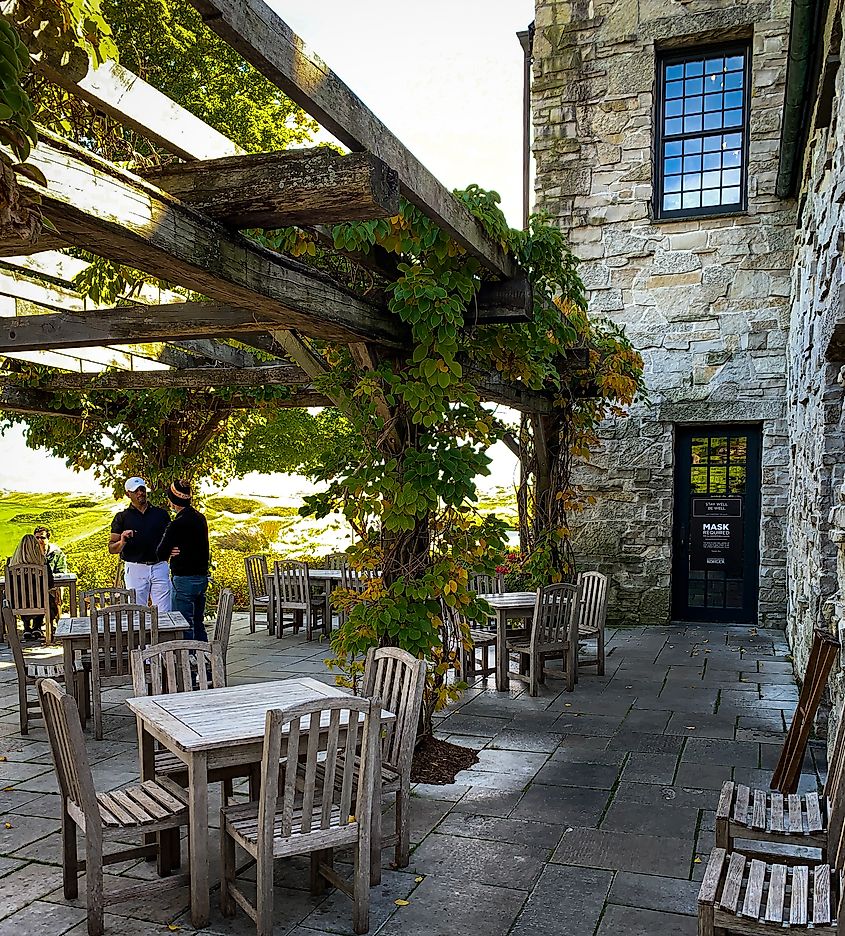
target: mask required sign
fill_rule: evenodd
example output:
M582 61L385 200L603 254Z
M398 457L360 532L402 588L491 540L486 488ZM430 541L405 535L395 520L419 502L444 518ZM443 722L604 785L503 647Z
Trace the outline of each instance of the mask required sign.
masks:
M730 497L693 496L691 506L690 549L690 570L701 571L722 571L729 577L741 577L743 570L743 498L738 496Z

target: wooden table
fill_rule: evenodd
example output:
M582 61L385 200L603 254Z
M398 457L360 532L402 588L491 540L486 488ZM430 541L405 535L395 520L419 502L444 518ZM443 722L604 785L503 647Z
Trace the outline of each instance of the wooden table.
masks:
M481 593L477 596L486 601L496 613L497 625L496 664L496 690L507 691L509 687L507 644L507 620L516 619L528 622L533 618L536 601L536 592L512 592L500 594Z
M67 587L69 590L69 611L71 619L78 614L77 597L77 575L74 573L53 573L54 587ZM0 601L2 601L5 591L5 578L0 576Z
M325 684L311 677L294 678L199 691L128 699L127 703L138 719L142 780L154 778L154 741L158 741L185 763L188 773L191 896L191 918L195 928L206 926L209 920L208 793L208 770L224 766L260 763L263 749L266 714L269 709L347 695L343 689ZM380 783L373 802L374 834L373 851L380 846ZM382 711L382 723L395 718L391 712ZM380 767L377 763L375 776L380 776ZM375 879L380 876L380 859ZM323 726L329 728L327 716Z
M75 650L90 650L91 632L91 617L71 617L69 618L60 618L54 629L54 641L62 643L65 679L65 686L72 692L74 687L73 671ZM160 638L169 639L179 639L191 626L181 612L171 611L158 614L158 626ZM78 706L83 700L77 699Z

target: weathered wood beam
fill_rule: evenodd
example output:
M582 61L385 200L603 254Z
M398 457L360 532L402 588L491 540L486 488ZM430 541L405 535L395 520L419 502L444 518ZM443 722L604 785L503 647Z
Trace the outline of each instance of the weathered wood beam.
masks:
M216 337L233 337L233 331L244 333L267 330L275 326L272 320L257 321L253 313L224 303L211 301L177 303L157 306L138 304L84 312L61 312L52 314L10 317L0 317L0 354L11 351L92 347L110 343L146 343L182 340L194 341ZM209 358L222 352L222 346L201 348L195 344L195 350ZM257 360L245 358L240 366L249 366Z
M27 256L31 254L49 250L58 250L70 246L58 237L50 232L42 232L37 241L33 242L25 241L13 236L0 238L0 257Z
M380 160L368 153L341 154L323 147L313 149L254 154L211 160L196 161L146 169L138 173L154 185L226 225L238 228L276 228L294 225L324 224L388 217L399 213L399 189L397 175Z
M197 388L284 386L308 386L312 380L297 367L287 363L280 365L266 365L246 368L224 367L197 367L180 370L140 371L111 370L95 375L68 373L53 374L39 384L39 389L51 392L126 389ZM17 386L15 379L0 373L0 386Z
M372 152L398 173L402 194L493 272L508 278L513 272L512 259L487 234L480 223L469 212L363 103L263 0L190 0L208 26L240 53L248 62L317 120L351 150Z
M42 142L34 149L30 160L43 171L50 185L46 189L26 179L22 183L42 196L44 213L60 228L63 237L97 254L127 264L242 309L277 319L279 327L294 327L309 335L346 342L361 336L375 342L402 343L403 328L396 317L358 297L322 273L258 245L239 234L225 228L127 172L54 135L45 133L50 142Z
M48 80L114 118L122 125L129 127L166 150L185 159L203 159L237 155L244 152L240 147L152 86L114 61L106 61L96 69L90 69L87 75L77 83L58 70L52 68L45 62L34 62L35 66Z
M80 419L84 417L81 411L76 411L63 407L57 408L49 404L56 399L54 395L17 387L6 386L0 389L0 412L10 412L26 414L46 414Z
M475 309L471 304L464 319L468 325L514 324L530 321L533 317L533 296L531 287L525 275L520 274L514 278L500 282L483 282L475 300Z

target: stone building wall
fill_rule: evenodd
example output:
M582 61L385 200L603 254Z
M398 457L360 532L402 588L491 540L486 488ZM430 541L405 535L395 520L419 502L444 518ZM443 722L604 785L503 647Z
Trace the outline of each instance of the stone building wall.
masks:
M761 510L759 623L784 626L786 602L784 520L788 491L789 450L785 415L787 334L795 203L777 198L774 192L785 74L789 0L757 2L701 0L537 0L534 46L533 114L536 168L536 207L558 220L580 260L592 312L621 324L644 357L649 398L632 409L630 417L604 427L602 450L581 470L579 481L598 498L577 520L576 551L582 567L600 567L612 575L611 620L659 624L669 619L675 425L694 423L756 423L763 428L763 480ZM740 215L669 221L651 219L656 50L671 47L693 47L750 37L752 50L748 212Z
M845 422L840 368L845 362L845 264L842 256L845 240L845 75L841 67L836 75L832 105L816 113L804 159L792 286L792 309L788 361L788 418L792 462L788 520L789 633L797 673L803 673L814 627L826 622L834 628L845 619L845 502ZM834 696L842 696L842 680L834 683ZM841 554L837 580L837 543Z

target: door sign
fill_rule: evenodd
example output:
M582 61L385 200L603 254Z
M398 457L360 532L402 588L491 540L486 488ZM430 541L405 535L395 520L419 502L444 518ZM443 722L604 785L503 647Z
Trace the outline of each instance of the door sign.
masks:
M725 572L728 577L742 576L744 559L743 542L743 497L731 497L697 496L693 495L691 499L690 555L689 570Z

